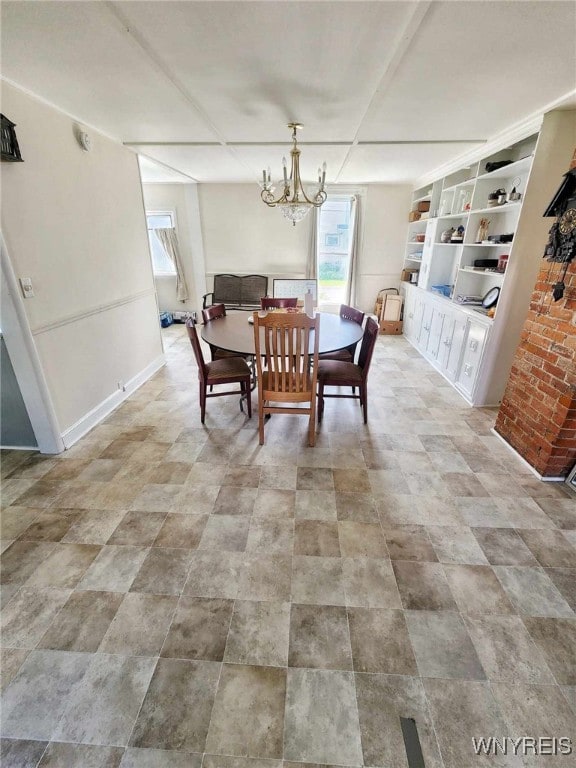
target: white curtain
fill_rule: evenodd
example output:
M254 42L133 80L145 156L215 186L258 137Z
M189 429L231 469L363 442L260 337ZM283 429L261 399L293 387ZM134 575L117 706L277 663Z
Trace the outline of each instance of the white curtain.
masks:
M188 301L188 289L183 270L178 242L175 229L171 228L159 228L154 231L166 253L172 262L176 271L176 285L177 299L182 302Z
M318 218L320 213L320 209L315 208L311 211L312 221L310 231L310 236L307 260L306 265L306 279L317 279L317 256L318 246L317 242L318 236Z
M361 221L361 207L359 195L353 195L351 202L350 222L352 230L352 239L350 247L349 277L347 286L346 301L349 306L356 306L356 283L357 263L360 251Z

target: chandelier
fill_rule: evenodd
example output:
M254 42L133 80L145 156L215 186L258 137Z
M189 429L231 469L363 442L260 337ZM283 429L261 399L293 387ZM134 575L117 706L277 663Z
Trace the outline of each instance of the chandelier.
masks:
M270 207L279 207L285 217L292 221L293 225L302 220L312 207L319 208L326 200L327 194L324 188L326 172L326 162L318 172L318 187L309 197L303 189L299 166L300 151L297 145L296 131L303 126L298 123L289 123L288 127L292 130L291 169L289 178L287 170L287 159L283 158L283 168L282 193L278 198L274 198L275 187L271 183L271 174L270 169L263 171L261 199Z

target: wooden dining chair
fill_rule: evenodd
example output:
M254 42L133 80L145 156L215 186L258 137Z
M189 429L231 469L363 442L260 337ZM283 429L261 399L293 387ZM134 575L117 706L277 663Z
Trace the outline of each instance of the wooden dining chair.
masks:
M274 313L261 317L254 313L254 332L258 382L259 445L264 445L264 419L269 414L309 415L309 445L313 448L315 441L316 392L318 359L320 317L311 318L303 313L286 314ZM309 355L311 335L313 333L313 353Z
M346 362L354 362L358 342L342 349L320 354L319 360L338 360ZM340 307L339 315L342 319L349 320L356 323L361 326L364 320L365 313L353 307L342 304Z
M244 358L238 356L225 358L206 363L204 359L196 329L193 319L186 320L186 326L198 367L200 410L201 408L201 424L205 423L206 401L207 397L215 397L233 394L239 394L246 399L248 416L250 419L252 414L251 403L251 371ZM239 383L239 390L213 391L208 392L208 388L217 385L228 384ZM242 398L239 404L242 411Z
M221 303L212 305L202 310L202 315L203 323L206 324L209 322L218 320L226 316L226 309L225 304ZM239 355L232 351L225 350L213 345L209 344L212 361L219 359L234 357L238 357Z
M367 379L375 345L379 331L379 326L372 318L368 318L364 332L357 364L338 360L320 360L318 364L318 420L321 421L324 412L324 397L359 399L363 410L364 423L367 423L368 408L367 391ZM345 387L343 386L359 387L359 394L345 394L337 393L331 394L325 393L325 387Z
M296 298L281 298L265 297L261 297L260 301L261 305L261 309L265 310L279 308L296 308L298 299Z

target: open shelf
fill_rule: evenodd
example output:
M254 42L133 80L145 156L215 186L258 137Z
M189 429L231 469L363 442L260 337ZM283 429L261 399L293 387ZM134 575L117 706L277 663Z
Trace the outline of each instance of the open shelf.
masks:
M478 175L477 179L481 180L497 178L504 178L521 175L529 171L533 160L533 155L529 155L521 159L489 173L485 173Z

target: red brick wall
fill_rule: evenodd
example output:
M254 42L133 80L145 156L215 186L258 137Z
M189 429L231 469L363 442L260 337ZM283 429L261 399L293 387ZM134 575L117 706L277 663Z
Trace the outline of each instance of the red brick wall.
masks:
M496 431L543 477L566 476L576 461L576 259L570 264L564 281L566 288L563 299L554 303L551 290L564 266L543 261L531 299L530 307L495 426Z

